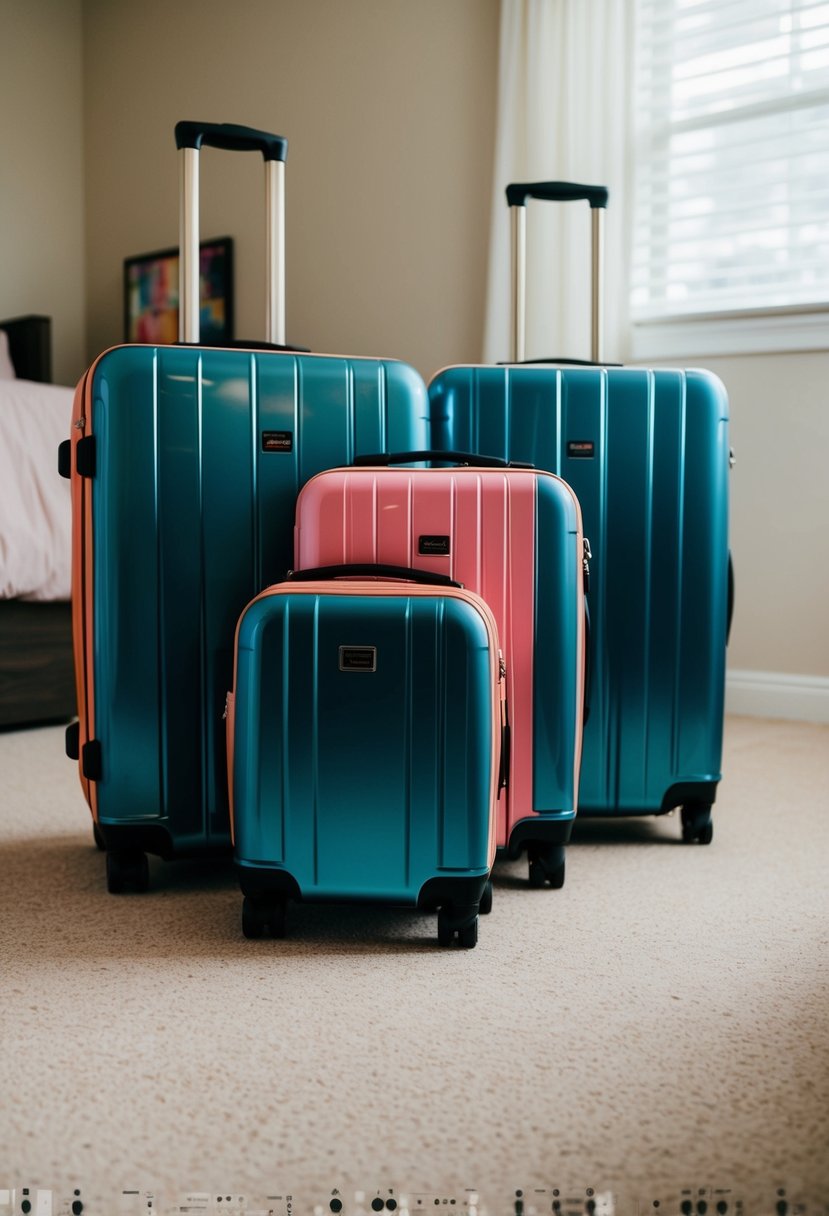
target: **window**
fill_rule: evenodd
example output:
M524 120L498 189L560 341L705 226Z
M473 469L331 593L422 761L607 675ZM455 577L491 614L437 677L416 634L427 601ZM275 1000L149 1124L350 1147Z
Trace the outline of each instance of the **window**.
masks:
M631 313L634 329L634 357L763 349L798 349L829 345L829 3L812 0L638 0L635 118L634 234L631 270Z

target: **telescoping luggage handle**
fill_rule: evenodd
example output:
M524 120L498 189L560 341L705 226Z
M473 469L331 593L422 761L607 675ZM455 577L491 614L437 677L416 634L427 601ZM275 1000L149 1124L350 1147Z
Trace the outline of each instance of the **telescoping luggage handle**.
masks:
M261 152L265 163L266 257L266 312L265 341L270 344L285 345L285 199L284 168L287 155L287 138L240 125L182 121L175 126L176 145L181 154L179 293L179 342L199 343L199 150L203 145L227 150Z
M564 182L511 183L506 190L508 204L512 212L512 297L511 362L524 362L526 348L526 198L562 202L584 200L590 204L592 219L592 237L591 362L600 363L603 340L602 308L603 288L603 215L608 202L608 191L606 187Z
M373 577L395 579L433 585L463 589L463 584L443 574L413 568L382 564L360 563L325 566L294 571L289 571L286 577L290 581L322 581L353 577Z
M396 453L381 453L358 456L353 460L353 465L358 467L369 466L384 466L392 464L410 463L428 460L434 462L449 463L487 468L503 468L533 470L535 466L528 463L509 461L501 458L456 451L429 451L422 450Z

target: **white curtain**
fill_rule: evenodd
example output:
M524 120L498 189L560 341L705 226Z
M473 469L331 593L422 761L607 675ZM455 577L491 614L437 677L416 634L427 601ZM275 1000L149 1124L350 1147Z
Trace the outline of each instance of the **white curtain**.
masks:
M561 180L606 185L611 193L605 220L604 360L621 360L627 352L628 204L631 137L634 0L502 0L497 117L484 357L488 363L509 358L510 267L510 224L504 189L510 181ZM527 209L527 357L589 357L590 219L588 203L555 204L529 201Z

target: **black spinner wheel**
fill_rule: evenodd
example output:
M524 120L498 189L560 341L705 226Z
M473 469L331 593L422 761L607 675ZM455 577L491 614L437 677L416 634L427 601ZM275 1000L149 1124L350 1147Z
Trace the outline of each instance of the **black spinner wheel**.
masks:
M286 934L286 900L277 898L257 898L245 897L243 901L242 916L242 932L247 939L258 939L266 935L275 938L284 938Z
M108 893L119 894L129 891L140 893L147 892L149 885L149 868L146 854L139 850L107 851L106 858L106 872Z
M547 880L551 889L559 889L563 888L565 881L565 866L564 851L562 847L556 850L561 854L560 859L547 865Z
M710 844L713 838L713 826L711 816L711 806L707 804L690 804L681 808L682 838L685 843L697 842L705 845Z
M529 862L529 884L531 888L539 889L544 886L546 879L544 868L540 860L531 858Z
M560 889L564 886L565 878L565 851L563 845L542 845L538 844L530 847L528 851L529 871L529 882L530 886L537 889L548 885L553 889Z
M452 924L451 917L451 909L447 907L441 907L438 912L438 924L437 929L439 946L443 947L447 947L452 945L455 935L455 929Z
M286 936L287 907L285 899L276 899L267 902L263 911L263 916L266 921L271 938L282 939Z
M484 915L488 915L492 911L493 895L493 887L492 880L488 879L481 898L479 912Z
M713 837L713 824L709 818L708 823L702 826L699 831L697 837L698 844L706 845L711 844Z
M473 920L462 927L458 932L458 940L459 946L463 949L472 949L477 945L478 935L478 917L476 916Z
M257 939L263 936L265 928L265 922L259 907L251 898L245 897L243 901L242 912L242 932L246 939Z
M457 936L459 947L468 949L473 948L477 942L479 904L457 905L447 904L440 908L438 914L438 941L441 946L451 946Z

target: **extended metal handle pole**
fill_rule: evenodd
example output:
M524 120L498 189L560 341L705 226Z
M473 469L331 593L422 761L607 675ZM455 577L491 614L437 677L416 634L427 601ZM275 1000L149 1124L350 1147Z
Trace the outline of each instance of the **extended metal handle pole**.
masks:
M526 207L521 205L511 207L512 215L512 281L511 314L512 327L511 340L511 362L520 362L525 359L526 347Z
M600 362L604 342L603 323L603 235L604 231L603 214L608 202L607 187L566 182L511 183L506 189L507 202L513 213L512 226L513 273L512 296L512 346L511 361L525 361L526 229L525 208L527 198L564 202L578 200L588 200L592 214L592 237L591 361Z
M183 147L181 151L181 172L179 242L179 342L198 343L200 334L199 297L199 154L196 148Z
M278 160L265 160L266 188L266 341L284 346L286 330L285 275L285 163Z
M604 344L602 303L604 296L603 234L604 220L604 208L594 206L591 210L592 222L592 290L591 313L591 361L597 363L601 362L601 351Z
M200 336L199 153L203 145L231 151L260 151L265 162L266 176L266 340L272 344L285 345L285 189L284 164L287 153L287 140L282 136L240 125L181 121L175 127L176 145L182 152L180 202L179 341L198 344Z

